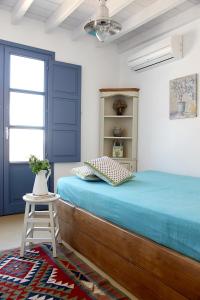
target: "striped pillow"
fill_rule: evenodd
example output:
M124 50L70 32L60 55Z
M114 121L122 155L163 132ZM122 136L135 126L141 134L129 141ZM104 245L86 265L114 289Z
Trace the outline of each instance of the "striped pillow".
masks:
M116 186L121 184L133 178L134 177L132 173L125 168L120 165L119 163L112 159L106 156L88 161L85 162L86 165L90 167L94 174L111 185Z

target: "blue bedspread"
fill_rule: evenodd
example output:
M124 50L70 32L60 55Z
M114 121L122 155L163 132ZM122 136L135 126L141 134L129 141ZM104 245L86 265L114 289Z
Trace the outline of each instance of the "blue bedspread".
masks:
M76 177L64 177L59 179L57 188L58 192L61 196L61 198L96 215L131 231L146 237L195 259L200 261L200 178L176 175L154 171L137 172L135 179L125 183L117 187L113 187L103 182L86 182Z

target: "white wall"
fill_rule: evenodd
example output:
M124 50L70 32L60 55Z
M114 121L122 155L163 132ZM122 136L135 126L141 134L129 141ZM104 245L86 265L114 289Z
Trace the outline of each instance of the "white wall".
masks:
M89 37L75 42L71 41L69 34L66 30L58 29L50 34L46 34L44 28L44 23L25 18L20 25L11 25L11 18L10 13L4 11L0 11L0 39L2 39L27 45L42 48L56 52L56 60L71 63L82 65L82 150L82 161L96 157L98 155L99 141L99 121L98 123L99 106L98 89L105 87L113 87L117 86L119 65L118 55L114 46L109 46L105 48L97 47L96 41ZM69 174L71 169L74 164L56 164L55 169L55 183L57 178Z
M141 89L140 95L139 114L139 144L138 148L139 170L154 169L176 173L200 176L200 116L191 119L169 120L169 80L186 75L196 73L200 74L200 20L185 26L173 32L183 33L184 37L184 59L170 64L167 64L139 74L129 71L127 67L127 58L130 54L130 51L121 55L120 70L120 85L138 87Z

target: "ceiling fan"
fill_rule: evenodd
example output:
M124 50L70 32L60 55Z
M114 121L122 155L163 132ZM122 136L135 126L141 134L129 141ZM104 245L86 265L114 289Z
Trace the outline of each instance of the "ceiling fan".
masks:
M90 34L97 37L100 42L104 42L106 40L110 37L120 32L122 28L121 24L113 20L109 17L109 10L107 6L106 5L106 1L108 0L99 0L99 8L96 15L95 19L88 22L84 27L85 31Z

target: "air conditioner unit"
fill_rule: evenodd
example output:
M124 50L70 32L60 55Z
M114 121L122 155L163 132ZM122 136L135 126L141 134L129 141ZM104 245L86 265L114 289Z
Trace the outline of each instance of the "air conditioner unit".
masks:
M148 47L143 49L130 57L129 57L128 61L128 65L130 69L135 71L138 72L144 71L150 68L157 66L157 65L173 61L179 59L183 57L183 40L181 35L174 35Z

